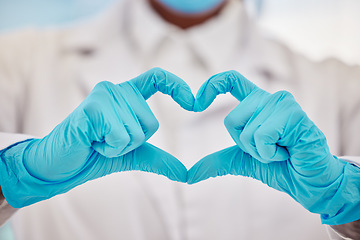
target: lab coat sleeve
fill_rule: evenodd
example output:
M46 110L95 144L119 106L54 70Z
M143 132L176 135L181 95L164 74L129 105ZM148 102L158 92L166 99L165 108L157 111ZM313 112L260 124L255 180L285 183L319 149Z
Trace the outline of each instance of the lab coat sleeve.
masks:
M341 225L328 226L327 229L327 231L332 240L333 239L338 240L336 239L355 240L360 239L360 220L358 220L356 221Z
M360 156L341 156L343 157L338 157L343 160L351 163L359 167L360 167Z
M348 240L359 239L360 237L360 220L349 223L341 225L333 226L327 226L327 231L329 236L331 240ZM349 162L358 167L360 167L360 157L352 156L344 156L339 158L345 161Z
M326 229L328 234L330 238L330 240L353 240L350 238L348 238L344 236L340 233L339 233L332 228L333 227L327 226Z
M338 112L338 130L339 144L338 155L345 156L340 158L353 164L360 167L360 96L359 92L360 86L360 66L356 65L349 66L336 59L328 59L322 63L322 66L327 73L327 77L323 83L326 90L326 84L332 84L332 79L334 80L336 93L333 97L335 98L338 104L334 104L333 107L338 107L334 111ZM336 226L327 226L330 239L359 239L360 233L360 225L358 220L350 223Z
M30 64L33 60L30 53L31 53L33 37L33 32L29 31L24 31L0 35L0 111L1 115L0 120L0 132L21 132L23 128L23 116L26 109L24 109L24 103L27 100L26 89L28 87L25 80L30 78Z
M31 61L30 57L33 32L29 30L15 33L9 33L0 35L0 150L5 148L14 143L30 138L30 136L19 134L14 134L22 132L24 119L23 116L25 110L23 104L26 99L26 80L29 76L29 64ZM11 207L0 192L0 226L15 213L16 209Z
M18 210L10 206L2 195L1 193L0 198L0 226L1 226Z
M360 66L356 65L352 66L348 66L342 63L338 63L331 66L339 73L337 76L338 81L337 82L339 91L340 109L340 131L341 141L340 140L341 148L341 153L345 155L353 155L351 156L345 156L340 158L360 167L360 96L359 92L360 88ZM331 239L360 239L360 220L346 224L328 227L328 231Z
M338 93L340 102L339 109L340 114L339 118L340 128L340 133L341 139L340 143L341 155L360 156L360 88L360 66L356 65L352 66L345 65L343 64L339 64L340 66L333 65L334 69L339 68L337 79L338 88L340 92Z

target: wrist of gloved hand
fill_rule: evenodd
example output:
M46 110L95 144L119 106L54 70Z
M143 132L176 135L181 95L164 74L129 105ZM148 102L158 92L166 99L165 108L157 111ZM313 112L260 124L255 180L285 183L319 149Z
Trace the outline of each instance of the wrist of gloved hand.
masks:
M330 199L326 200L326 213L321 214L321 220L323 224L334 225L339 225L349 223L360 219L360 168L350 163L346 162L341 177L338 178L339 184L338 188L334 190L330 189L326 191L335 191Z
M25 163L27 158L30 156L26 153L30 147L37 143L40 139L29 139L22 142L16 143L0 151L0 185L2 189L4 197L9 204L10 205L15 208L20 208L52 197L58 194L66 192L77 185L82 183L81 180L76 182L58 181L49 181L36 177L34 173L30 172ZM29 157L42 157L33 155Z
M304 170L300 176L292 164L288 164L287 170L283 172L282 177L278 178L277 184L271 184L276 189L285 192L297 201L308 210L313 213L320 214L322 224L335 225L348 223L359 219L360 215L360 169L352 164L339 159L335 156L330 155L318 162L313 166L314 171L308 176ZM322 161L328 163L322 165Z
M360 220L358 220L346 224L338 225L332 225L328 228L327 229L331 239L340 239L353 240L360 239Z
M0 151L0 183L2 190L4 196L7 202L13 207L18 208L25 206L25 202L31 201L32 190L28 187L35 185L31 182L34 181L35 183L39 179L34 178L27 170L23 162L23 157L24 151L29 144L34 140L32 139L27 139L27 140L16 143Z

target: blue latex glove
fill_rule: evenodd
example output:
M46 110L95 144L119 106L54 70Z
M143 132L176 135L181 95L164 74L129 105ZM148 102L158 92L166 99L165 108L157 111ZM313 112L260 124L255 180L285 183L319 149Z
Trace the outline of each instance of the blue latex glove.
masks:
M331 155L324 135L307 116L289 92L283 91L271 94L259 88L234 70L215 75L206 82L200 89L195 100L194 111L202 111L210 105L217 95L229 92L241 102L225 119L225 125L231 136L237 145L212 154L207 156L194 165L188 172L188 183L193 184L211 177L229 174L247 176L259 180L273 188L286 193L311 212L321 214L322 223L333 225L350 222L360 218L360 171L358 167L341 160Z
M153 135L158 128L158 122L147 104L145 100L158 91L169 95L182 107L188 110L193 108L194 98L188 85L178 77L161 69L155 68L127 82L116 85L109 82L102 82L97 85L83 102L61 123L48 135L42 139L32 139L12 146L0 152L0 182L3 193L9 204L17 209L65 192L87 181L101 177L111 173L132 170L138 170L160 174L165 176L172 180L186 182L187 178L187 170L183 164L171 155L145 142Z

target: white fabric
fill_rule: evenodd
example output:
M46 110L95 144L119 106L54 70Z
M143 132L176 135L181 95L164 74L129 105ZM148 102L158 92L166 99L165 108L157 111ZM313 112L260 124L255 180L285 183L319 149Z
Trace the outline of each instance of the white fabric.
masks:
M10 133L0 132L0 150L1 150L13 144L18 142L23 141L30 138L34 138L34 137L24 134L18 134Z
M230 69L237 70L259 86L271 92L283 89L291 91L314 122L324 131L333 154L360 155L358 146L359 128L358 94L360 73L359 67L348 67L335 60L331 60L316 64L288 50L285 46L262 38L244 12L240 1L233 0L219 16L200 26L183 31L166 23L142 0L123 0L97 19L85 23L75 28L42 32L30 31L0 37L0 113L0 130L43 136L49 132L81 102L97 82L107 80L116 83L128 80L156 65L174 73L186 80L195 93L203 82L213 74ZM255 180L232 176L221 177L190 186L169 181L161 176L137 172L127 172L108 176L98 180L89 182L65 194L23 209L16 214L13 223L18 240L67 239L170 239L174 240L221 239L294 239L327 239L325 228L321 226L319 216L310 213L285 194L276 191ZM237 103L230 95L220 96L209 109L202 113L189 113L179 107L167 96L157 94L148 101L160 123L160 130L149 141L176 156L189 168L203 156L234 144L223 124L223 119Z
M344 160L353 164L359 167L360 167L360 157L352 156L342 156L344 157L340 157L340 159Z
M326 226L326 228L330 238L330 240L353 240L355 239L345 237L341 235L341 234L337 232L332 228L330 226Z

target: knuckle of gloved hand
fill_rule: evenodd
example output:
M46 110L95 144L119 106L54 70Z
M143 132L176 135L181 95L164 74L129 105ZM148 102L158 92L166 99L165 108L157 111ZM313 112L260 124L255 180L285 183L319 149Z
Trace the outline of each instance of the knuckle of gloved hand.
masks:
M143 131L139 129L135 131L134 131L132 136L132 140L133 144L138 145L140 145L145 142L145 135Z
M241 75L238 71L234 70L229 70L228 73L229 75L227 76L233 79L231 80L235 80L240 78L243 77L242 74Z
M231 84L230 85L228 77L232 75L227 73L226 78L225 80L221 78L215 77L210 78L207 82L206 88L209 89L209 88L217 94L220 92L223 93L230 91L229 87Z
M230 113L230 114L225 117L224 122L225 127L230 131L235 129L235 128L238 124L238 119L235 115Z
M147 130L150 135L154 134L159 128L159 123L157 119L155 118L151 119L149 119L145 124Z
M117 147L120 148L124 148L129 144L131 140L129 135L127 134L122 134L121 137L120 135L116 144Z
M105 84L99 84L101 85L95 87L93 91L82 104L82 108L84 112L87 116L96 117L97 117L99 113L103 113L104 111L111 102L111 95L110 95L108 90L105 90L104 85Z
M111 88L115 85L114 84L108 81L102 81L98 83L97 83L94 88L94 90L99 91L109 91L107 90Z
M285 90L280 90L282 91L279 91L273 94L273 98L274 97L280 101L292 102L296 100L295 99L293 95L289 92Z
M142 83L143 85L145 80L145 84L149 85L150 86L151 84L154 88L154 89L158 90L160 84L161 85L162 85L166 83L167 76L167 72L161 68L157 67L153 67L155 68L152 68L143 74L142 76L145 76L145 78L140 78L141 80L141 85Z
M147 71L150 73L163 73L165 70L159 67L154 67L149 70Z
M241 75L238 71L234 70L229 70L228 73L235 75L233 76L237 76Z
M153 68L148 71L153 77L157 78L161 78L165 77L166 73L167 72L163 69L159 67L155 67Z
M99 116L101 116L103 109L103 103L100 102L95 99L93 100L87 101L85 105L84 103L82 110L83 112L87 117L90 121L97 121Z
M254 140L258 146L258 144L262 145L265 144L266 138L267 136L261 128L260 128L256 131L255 131L254 136Z
M250 146L251 148L251 140L253 136L253 133L249 131L244 131L240 134L239 138L240 142L248 149Z

